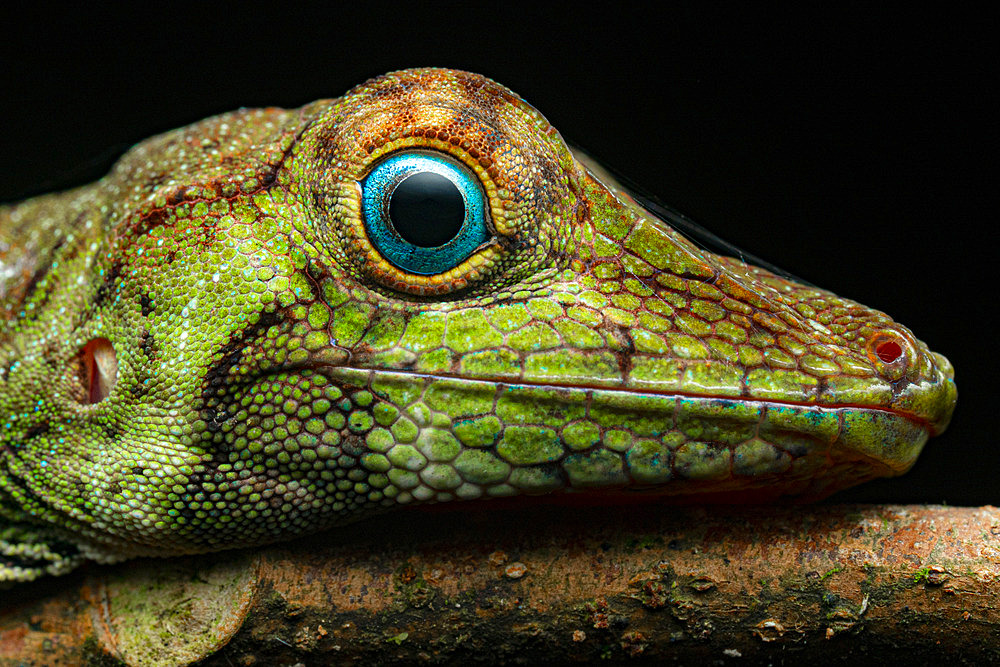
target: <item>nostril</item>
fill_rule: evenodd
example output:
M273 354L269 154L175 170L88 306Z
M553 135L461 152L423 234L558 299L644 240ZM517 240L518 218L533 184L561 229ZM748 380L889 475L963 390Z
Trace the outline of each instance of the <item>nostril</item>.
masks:
M887 379L895 381L900 379L915 367L917 361L915 344L903 333L894 329L888 328L878 332L868 340L866 347L868 358L878 373Z
M875 348L876 355L884 362L891 363L900 358L903 354L903 349L896 341L890 340L886 340L879 343Z
M117 381L118 371L118 365L115 351L110 341L105 338L99 338L89 341L80 353L84 373L82 378L84 403L91 404L99 403L109 396Z

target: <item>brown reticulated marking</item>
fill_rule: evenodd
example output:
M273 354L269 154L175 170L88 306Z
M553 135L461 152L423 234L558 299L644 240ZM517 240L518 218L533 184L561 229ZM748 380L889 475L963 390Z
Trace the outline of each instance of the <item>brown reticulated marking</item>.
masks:
M327 247L359 275L396 291L423 297L498 286L492 278L500 275L508 285L555 254L563 255L554 240L571 238L568 227L576 221L578 169L556 132L538 112L503 87L476 74L428 69L402 71L377 78L351 91L307 132L297 152L325 166L305 176L324 222L317 226L325 232ZM381 159L392 153L411 150L441 152L458 160L476 174L488 199L489 221L495 236L453 269L433 276L411 274L389 263L369 242L361 212L361 181Z

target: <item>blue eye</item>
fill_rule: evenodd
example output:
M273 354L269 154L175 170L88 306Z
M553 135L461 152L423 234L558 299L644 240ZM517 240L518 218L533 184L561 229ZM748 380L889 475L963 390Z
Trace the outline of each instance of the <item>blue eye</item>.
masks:
M366 231L372 244L383 257L396 266L412 274L433 275L442 273L456 267L491 237L486 222L486 199L476 176L467 168L448 158L430 153L413 152L393 155L378 164L362 182L362 206Z

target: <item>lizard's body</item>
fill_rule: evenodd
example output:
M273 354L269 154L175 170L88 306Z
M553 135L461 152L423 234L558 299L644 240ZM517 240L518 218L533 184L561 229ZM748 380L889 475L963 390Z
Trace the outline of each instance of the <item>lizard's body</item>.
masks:
M743 492L818 498L860 481L907 470L928 437L946 427L956 397L950 364L881 312L700 249L644 209L611 179L575 157L540 114L503 87L476 75L444 70L408 70L368 82L342 97L293 110L241 110L153 138L129 151L106 178L92 185L0 209L0 582L66 571L82 560L185 553L266 543L349 521L390 505L600 488L651 488L670 496ZM457 238L430 252L396 228L395 189L409 175L435 168L458 185L465 212Z

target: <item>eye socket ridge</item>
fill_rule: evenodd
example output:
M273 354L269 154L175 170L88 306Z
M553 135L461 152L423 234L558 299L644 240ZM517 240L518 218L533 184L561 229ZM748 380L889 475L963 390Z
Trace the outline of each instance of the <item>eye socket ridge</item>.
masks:
M407 151L392 154L379 161L361 182L363 215L365 231L371 244L383 258L397 267L412 274L433 275L444 273L458 266L493 236L489 227L487 198L476 175L458 161L444 155L425 151Z

